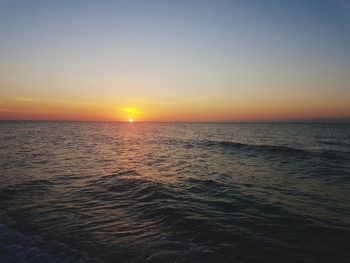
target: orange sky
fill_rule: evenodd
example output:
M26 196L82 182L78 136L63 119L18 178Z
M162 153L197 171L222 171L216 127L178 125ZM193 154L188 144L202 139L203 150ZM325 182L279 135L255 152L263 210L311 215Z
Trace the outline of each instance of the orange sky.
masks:
M215 100L208 98L196 101L170 101L159 103L143 101L135 102L132 104L122 104L118 105L87 102L71 101L37 101L33 99L22 97L17 97L4 101L0 106L0 119L7 120L63 120L86 121L127 121L131 118L135 121L143 122L162 121L160 122L203 121L264 121L283 120L345 118L349 118L350 107L346 100L342 101L315 101L307 100L271 101L258 101L222 100Z

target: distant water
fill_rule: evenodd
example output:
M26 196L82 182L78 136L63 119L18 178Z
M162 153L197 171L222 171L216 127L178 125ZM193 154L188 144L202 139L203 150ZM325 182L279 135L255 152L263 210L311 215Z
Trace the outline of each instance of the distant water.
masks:
M255 124L143 124L44 122L0 122L0 262L248 262L350 262L350 124L285 123Z

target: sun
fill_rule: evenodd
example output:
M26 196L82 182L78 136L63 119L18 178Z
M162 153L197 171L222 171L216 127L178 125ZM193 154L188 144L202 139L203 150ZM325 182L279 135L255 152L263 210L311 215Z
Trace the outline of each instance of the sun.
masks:
M137 109L133 107L123 107L119 109L122 112L120 116L125 121L131 123L136 122L135 119L136 117L137 121L137 122L141 119L140 117L142 114L142 112Z

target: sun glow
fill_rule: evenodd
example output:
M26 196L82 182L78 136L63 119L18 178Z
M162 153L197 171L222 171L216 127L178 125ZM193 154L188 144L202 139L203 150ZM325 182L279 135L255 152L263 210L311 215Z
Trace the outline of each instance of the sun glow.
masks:
M125 120L126 121L130 122L128 123L133 123L136 117L139 120L142 113L142 112L137 109L133 107L123 107L119 109L120 113L120 118Z

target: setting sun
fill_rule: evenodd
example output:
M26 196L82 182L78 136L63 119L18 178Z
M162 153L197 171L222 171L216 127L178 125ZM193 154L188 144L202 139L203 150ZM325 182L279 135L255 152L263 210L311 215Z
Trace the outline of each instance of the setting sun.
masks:
M135 121L134 120L135 118L140 119L142 112L137 109L133 107L124 107L119 109L119 118L129 122L131 123Z

